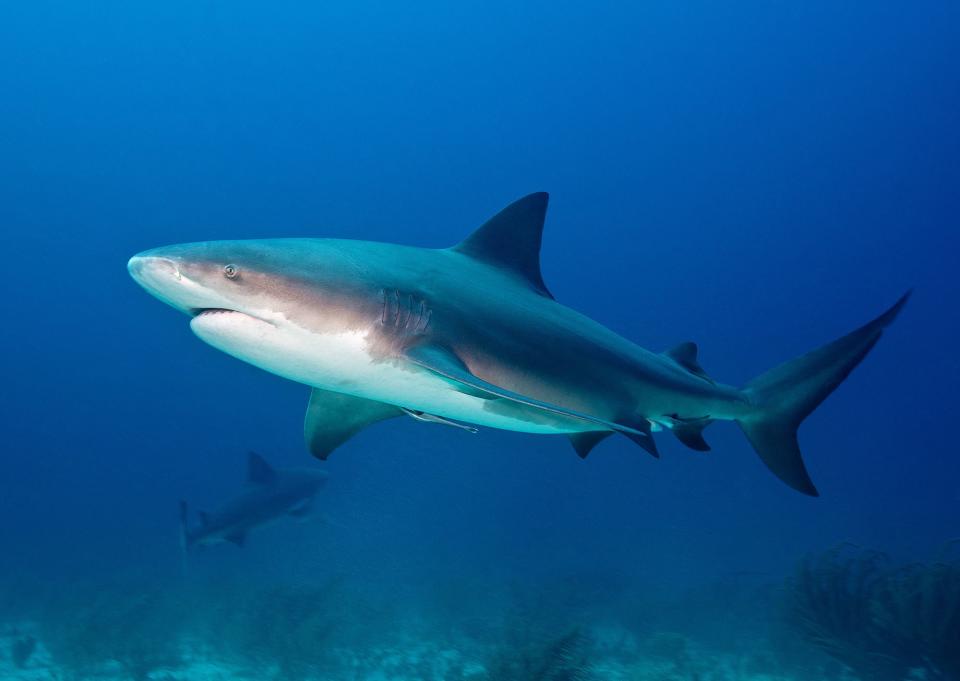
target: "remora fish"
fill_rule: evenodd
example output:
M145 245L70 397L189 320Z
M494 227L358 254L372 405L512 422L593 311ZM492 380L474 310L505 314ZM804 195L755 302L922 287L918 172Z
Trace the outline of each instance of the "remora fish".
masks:
M310 513L314 497L325 484L327 476L326 471L311 469L275 469L257 454L252 452L248 456L246 485L243 492L213 512L199 512L200 524L194 528L189 528L187 503L181 500L181 545L185 552L194 547L229 542L242 547L250 530L287 516L303 518Z
M817 493L802 460L796 437L798 426L848 375L870 350L906 302L908 293L882 315L837 341L773 369L740 388L715 382L698 363L696 344L687 342L659 354L645 350L554 300L542 279L539 258L548 194L538 192L514 202L453 248L428 249L361 241L325 239L279 239L206 242L163 247L138 254L129 261L129 273L151 294L189 315L194 333L212 346L263 369L313 387L304 427L308 448L321 459L368 424L404 414L428 421L451 423L458 421L516 431L567 435L582 458L609 433L623 433L656 457L652 431L667 428L692 449L709 450L701 431L714 420L735 420L770 470L789 486L811 496Z

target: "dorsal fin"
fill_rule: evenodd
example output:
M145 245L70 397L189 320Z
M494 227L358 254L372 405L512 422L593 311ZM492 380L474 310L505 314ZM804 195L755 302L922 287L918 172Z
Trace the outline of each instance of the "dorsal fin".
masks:
M276 473L272 466L264 460L262 456L254 452L248 452L248 466L247 481L251 483L260 484L268 484L273 483L276 477Z
M690 341L681 343L666 351L662 354L695 375L711 383L716 383L708 375L700 365L697 358L698 352L698 348L696 344Z
M540 253L543 229L548 201L548 193L538 192L524 197L512 203L491 218L453 249L476 259L507 270L523 278L540 294L552 298L543 281L540 266Z

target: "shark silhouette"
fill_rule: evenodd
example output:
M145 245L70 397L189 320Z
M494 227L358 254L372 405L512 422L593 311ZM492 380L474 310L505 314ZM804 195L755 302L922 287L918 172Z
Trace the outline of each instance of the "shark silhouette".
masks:
M180 502L181 524L181 545L185 552L195 547L228 542L242 547L251 529L289 516L303 518L311 512L313 499L326 482L327 476L325 471L314 469L278 469L271 466L258 454L251 451L248 455L246 484L242 492L212 512L198 512L200 523L195 527L190 527L186 501Z

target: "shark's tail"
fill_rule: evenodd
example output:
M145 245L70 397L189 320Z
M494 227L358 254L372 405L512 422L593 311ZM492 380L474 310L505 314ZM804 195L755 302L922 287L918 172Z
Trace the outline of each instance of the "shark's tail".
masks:
M809 476L801 456L797 440L797 430L801 422L841 383L869 352L879 339L885 327L891 324L910 296L909 290L886 312L860 328L814 351L785 363L763 374L746 385L744 391L748 399L755 408L748 415L738 419L738 423L766 466L785 483L803 493L814 496L818 493Z
M179 535L181 555L181 563L184 574L186 574L187 568L187 554L189 546L188 521L188 506L186 500L181 500L179 505L180 513L180 531Z

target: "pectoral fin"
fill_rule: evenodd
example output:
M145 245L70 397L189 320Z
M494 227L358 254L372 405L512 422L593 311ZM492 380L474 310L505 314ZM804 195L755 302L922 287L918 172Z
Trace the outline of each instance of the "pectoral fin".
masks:
M313 388L305 417L304 428L305 441L310 452L319 459L325 460L331 452L365 427L383 420L402 415L404 412L396 406L339 393Z
M612 422L577 411L529 397L492 384L472 374L466 365L451 351L443 347L431 345L423 345L409 349L405 357L411 362L442 377L466 393L471 394L478 392L489 397L504 399L562 416L586 421L632 436L647 437L647 433L629 426Z
M312 501L309 500L294 507L287 512L290 516L301 519L303 519L311 515L313 508Z

